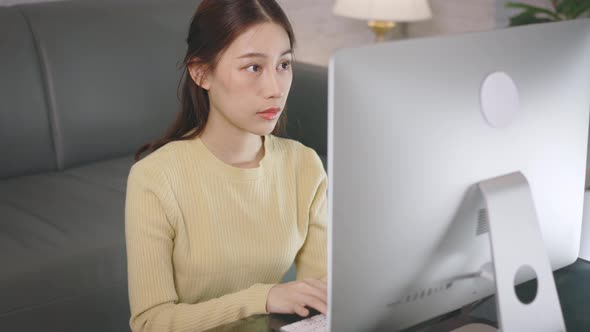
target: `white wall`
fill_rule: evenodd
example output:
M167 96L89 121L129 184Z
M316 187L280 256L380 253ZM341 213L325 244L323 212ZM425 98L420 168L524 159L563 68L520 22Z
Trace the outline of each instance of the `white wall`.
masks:
M373 36L371 32L363 21L334 16L331 12L334 0L277 0L282 6L292 22L298 42L296 53L296 58L301 61L323 65L327 65L331 53L335 48L361 45L373 42ZM489 30L506 27L508 23L508 18L514 11L505 8L503 4L509 0L429 0L433 14L433 20L408 24L406 29L409 38ZM538 5L545 5L548 0L518 0L527 3ZM391 37L402 38L399 30Z
M327 65L331 52L340 47L356 46L373 42L373 34L367 27L364 21L335 16L331 11L335 0L277 0L281 5L291 20L297 38L296 59L305 62L323 65ZM407 25L407 33L409 38L490 30L507 26L509 15L514 12L505 8L503 4L509 0L429 0L433 13L433 19L425 22L411 23ZM48 1L57 0L0 0L0 5ZM547 5L547 0L518 0L537 5ZM395 38L402 38L398 29L391 37Z

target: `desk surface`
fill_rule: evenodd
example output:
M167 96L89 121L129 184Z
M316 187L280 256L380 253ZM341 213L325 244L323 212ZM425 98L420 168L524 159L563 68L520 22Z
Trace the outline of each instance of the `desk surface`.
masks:
M208 330L205 332L227 332L231 331L256 332L278 332L281 327L303 319L302 317L295 315L288 315L271 314L267 315L259 315L250 317L237 321L223 325Z
M574 263L554 272L554 276L567 330L569 332L585 332L590 331L590 262L579 259ZM280 327L302 319L304 319L296 315L285 315L272 314L266 315L253 316L248 318L227 324L205 331L208 332L222 332L232 331L255 332L270 332L279 331ZM532 291L532 283L525 283L518 286L523 293ZM491 320L495 321L495 317L490 317Z

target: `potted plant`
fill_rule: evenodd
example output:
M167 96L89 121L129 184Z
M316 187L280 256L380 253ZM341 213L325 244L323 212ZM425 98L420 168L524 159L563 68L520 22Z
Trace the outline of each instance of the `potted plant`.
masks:
M522 11L516 15L510 18L510 22L509 26L517 26L530 24L550 22L575 19L584 15L590 12L590 0L547 0L550 4L550 8L546 8L523 3L513 2L506 3L506 7L516 9L521 9Z

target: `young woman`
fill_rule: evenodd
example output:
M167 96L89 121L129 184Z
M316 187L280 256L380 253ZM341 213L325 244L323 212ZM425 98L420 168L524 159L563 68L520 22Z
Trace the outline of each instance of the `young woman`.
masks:
M285 105L292 81L293 31L285 14L274 0L204 0L199 5L190 25L181 96L182 110L164 138L144 146L138 152L128 178L125 214L129 292L131 313L130 326L133 331L199 331L256 314L291 313L308 316L310 307L326 314L326 174L317 153L297 142L277 136L285 117ZM297 268L296 281L280 284L281 279L294 261ZM139 161L144 151L151 153Z

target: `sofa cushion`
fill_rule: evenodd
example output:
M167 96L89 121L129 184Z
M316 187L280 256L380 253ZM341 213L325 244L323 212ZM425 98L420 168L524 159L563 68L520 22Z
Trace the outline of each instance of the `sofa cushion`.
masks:
M0 317L0 331L15 332L36 332L40 331L61 332L130 332L129 320L130 314L128 299L127 282L124 281L115 286L101 289L96 292L83 296L68 298L54 302L49 305L42 305L23 311L16 311Z
M74 166L126 155L135 151L137 147L162 135L179 109L177 88L181 73L177 68L184 55L189 21L198 4L195 0L146 2L141 5L126 2L70 1L43 3L20 6L34 33L42 63L47 72L46 79L50 88L51 114L54 123L58 169L65 169Z
M124 190L120 190L128 175L131 157L93 165L67 173L56 173L23 177L0 181L0 265L7 267L0 275L0 317L13 312L65 299L94 293L105 287L111 287L126 280L126 269L124 223ZM105 175L106 169L114 169L116 175Z
M25 19L16 7L0 7L0 20L1 24L0 33L0 63L2 67L0 77L0 142L0 155L2 156L0 166L0 179L8 177L47 171L56 169L56 165L44 92L44 88L41 82L42 73L35 50L35 45L29 28Z
M123 157L95 163L74 168L64 171L63 173L94 185L102 186L124 193L126 190L127 177L129 173L130 169L134 162L133 155L129 155Z
M328 123L327 118L328 96L328 70L324 67L303 63L295 63L293 66L293 82L287 102L287 114L288 118L287 131L289 137L295 139L316 150L319 155L327 155L327 141Z
M319 154L319 157L321 160L325 171L327 171L327 166L328 168L327 161L327 156L322 154Z

